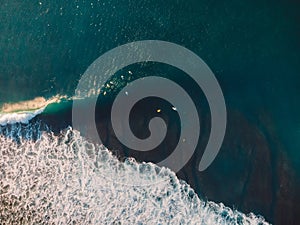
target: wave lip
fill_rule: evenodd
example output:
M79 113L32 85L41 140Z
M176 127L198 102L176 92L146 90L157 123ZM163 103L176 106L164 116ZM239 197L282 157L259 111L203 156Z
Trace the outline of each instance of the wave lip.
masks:
M21 123L28 124L31 119L40 114L44 111L47 106L54 103L58 103L63 99L67 98L66 96L56 95L51 98L47 99L43 97L37 97L31 100L23 101L15 103L4 103L1 108L0 111L0 125L4 126L10 124Z
M30 122L29 121L37 115L42 113L44 111L45 107L41 108L34 111L27 111L29 112L23 111L25 112L8 113L0 114L0 125L4 126L5 125L18 123L22 123L26 124Z

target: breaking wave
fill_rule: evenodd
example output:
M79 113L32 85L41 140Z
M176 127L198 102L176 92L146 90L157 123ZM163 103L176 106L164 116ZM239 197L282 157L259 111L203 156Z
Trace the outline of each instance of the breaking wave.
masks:
M21 123L25 124L29 123L30 120L36 116L44 112L45 108L49 105L54 103L58 103L63 99L68 99L66 98L68 97L64 96L57 95L49 99L45 99L44 97L37 97L32 100L25 101L14 103L4 103L0 109L0 125L4 126L5 125L10 124Z
M58 135L54 135L46 126L36 122L25 125L19 124L0 126L0 224L267 224L264 219L253 214L246 215L223 205L208 201L202 201L188 184L178 179L174 173L168 169L159 167L150 163L138 163L133 159L127 159L124 163L120 161L102 146L92 144L71 128L66 129Z

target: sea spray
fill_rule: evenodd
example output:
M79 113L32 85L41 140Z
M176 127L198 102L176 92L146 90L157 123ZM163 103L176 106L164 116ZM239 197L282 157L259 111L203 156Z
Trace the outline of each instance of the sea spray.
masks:
M48 99L43 98L45 97L37 97L31 100L21 101L22 102L8 103L4 103L0 108L0 125L5 126L3 125L19 123L27 124L32 119L36 116L40 114L45 110L48 105L61 102L61 100L66 99L64 100L69 100L71 99L66 96L60 95L56 95Z

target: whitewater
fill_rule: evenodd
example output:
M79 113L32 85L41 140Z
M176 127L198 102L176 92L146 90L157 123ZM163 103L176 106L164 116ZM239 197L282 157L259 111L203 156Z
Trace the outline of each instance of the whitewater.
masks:
M64 95L56 95L48 99L43 98L45 97L37 97L31 100L23 101L15 103L4 103L0 108L0 125L4 126L5 125L10 124L21 123L25 124L27 123L36 116L44 112L48 105L50 105L54 103L59 103L63 100L67 100L67 101L71 100L71 98Z
M11 112L0 115L0 224L208 224L268 224L261 216L257 216L252 213L247 215L217 203L201 200L194 191L185 181L179 180L173 172L166 168L161 168L151 163L138 163L132 158L121 161L102 145L96 145L91 143L70 127L62 131L59 135L55 135L43 122L29 122L36 115L42 113L49 102L45 101L45 105L41 105L39 109L20 112Z

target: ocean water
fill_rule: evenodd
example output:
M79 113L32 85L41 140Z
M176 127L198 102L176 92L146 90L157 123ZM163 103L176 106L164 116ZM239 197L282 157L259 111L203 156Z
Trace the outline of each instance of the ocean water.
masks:
M179 180L173 172L165 168L160 168L150 163L139 164L133 159L127 159L123 164L108 150L100 146L96 146L87 141L70 128L63 131L59 136L55 136L47 131L46 127L42 130L41 124L34 124L23 126L19 124L1 129L1 144L1 201L0 212L1 224L122 224L246 224L267 224L264 219L253 214L246 215L219 204L207 201L201 201L187 183Z
M69 2L51 1L11 1L1 2L0 9L0 168L0 224L166 224L299 224L300 181L300 121L299 117L300 55L299 3L292 1L233 1L229 2L209 1L129 1L112 0L102 1L87 1L81 0ZM172 42L188 48L201 57L214 73L223 91L228 113L228 125L223 145L217 158L206 171L201 172L197 170L210 130L210 120L208 103L203 93L186 74L172 67L156 63L144 63L131 65L119 71L108 81L109 85L100 90L95 118L99 135L108 149L95 143L72 128L72 105L76 87L81 76L92 62L105 52L120 45L139 40L162 40ZM112 131L110 119L111 106L117 93L130 82L153 74L170 79L181 85L192 98L200 114L201 132L199 144L191 160L176 174L167 168L157 167L155 163L168 156L176 146L180 132L177 114L169 103L160 99L143 99L132 112L131 125L134 134L142 138L148 137L147 121L157 114L157 108L162 109L161 117L167 121L169 128L165 141L156 149L148 153L142 153L127 148L118 141ZM80 101L83 109L89 103L88 96Z

